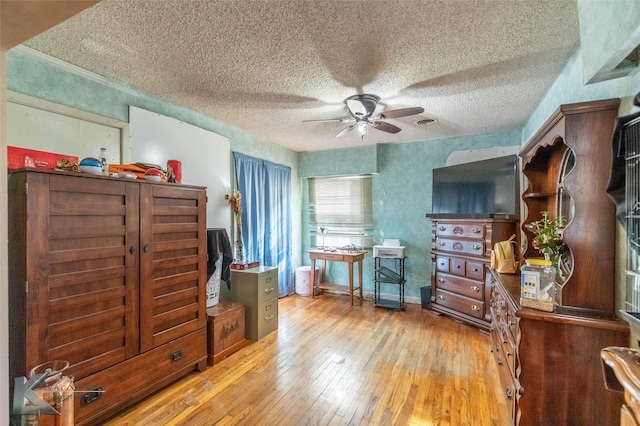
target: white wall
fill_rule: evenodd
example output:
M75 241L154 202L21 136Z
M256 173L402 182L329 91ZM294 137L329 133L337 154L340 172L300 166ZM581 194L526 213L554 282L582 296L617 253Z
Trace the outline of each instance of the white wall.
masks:
M7 122L12 124L7 129L7 145L75 156L80 160L86 157L98 157L101 147L106 147L109 163L121 163L121 129L127 123L105 124L109 120L96 118L91 122L85 117L79 118L82 114L78 111L69 111L65 113L51 112L58 108L52 105L42 105L46 110L38 108L39 105L34 106L38 101L33 98L27 101L23 98L23 104L16 100L12 100L10 95L10 100L7 104Z
M131 106L129 115L130 127L129 145L124 153L124 163L134 163L139 162L156 164L164 168L170 159L179 160L182 164L182 183L207 187L207 228L225 228L230 236L230 216L228 202L225 198L225 194L229 194L231 189L230 178L230 142L227 138L215 133L157 113Z

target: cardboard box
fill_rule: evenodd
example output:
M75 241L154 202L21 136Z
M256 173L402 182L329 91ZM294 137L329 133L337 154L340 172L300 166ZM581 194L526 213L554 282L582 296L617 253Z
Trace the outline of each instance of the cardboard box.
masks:
M71 162L78 164L78 157L62 154L48 152L9 146L7 148L7 156L8 170L19 169L27 167L47 169L51 170L56 169L57 161L64 158Z
M230 301L221 301L216 305L207 309L207 329L208 327L207 340L208 364L214 365L246 345L245 334L245 309L244 305L238 302Z

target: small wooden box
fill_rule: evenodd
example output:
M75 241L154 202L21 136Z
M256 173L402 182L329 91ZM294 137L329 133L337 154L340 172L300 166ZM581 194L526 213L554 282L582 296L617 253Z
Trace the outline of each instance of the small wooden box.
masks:
M221 301L217 304L207 309L207 331L208 365L214 365L233 353L245 346L245 306L239 302L227 301Z

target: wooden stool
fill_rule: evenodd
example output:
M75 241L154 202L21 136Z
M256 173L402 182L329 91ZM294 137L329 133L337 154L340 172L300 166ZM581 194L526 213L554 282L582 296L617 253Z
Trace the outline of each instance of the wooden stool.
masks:
M238 302L228 301L221 301L214 306L207 309L207 339L208 365L214 365L233 353L244 347L246 342L245 335L245 306Z

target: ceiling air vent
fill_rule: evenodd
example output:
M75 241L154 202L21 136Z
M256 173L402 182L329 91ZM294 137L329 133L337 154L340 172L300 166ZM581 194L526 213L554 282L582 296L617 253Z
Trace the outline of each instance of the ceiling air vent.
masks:
M422 119L417 121L415 124L422 126L424 126L437 122L437 120L435 119L428 118L426 119Z

